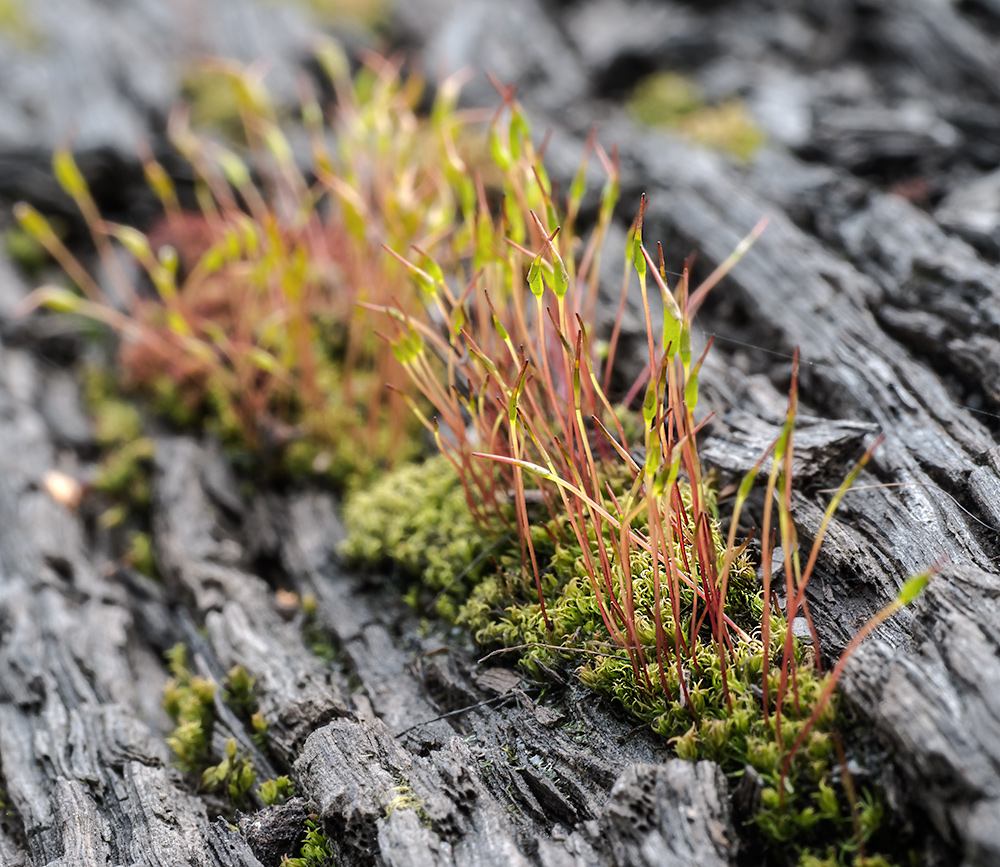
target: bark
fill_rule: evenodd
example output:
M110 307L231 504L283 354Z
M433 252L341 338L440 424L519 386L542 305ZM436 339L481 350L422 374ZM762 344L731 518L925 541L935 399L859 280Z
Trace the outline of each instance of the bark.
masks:
M580 1L574 14L519 0L515 16L490 17L489 3L435 1L433 19L407 4L394 25L425 51L425 68L438 69L463 33L516 31L490 59L552 132L547 157L565 190L592 122L601 121L603 142L620 146L624 205L609 249L618 251L641 190L649 195L645 237L663 240L668 264L697 251L696 277L720 263L764 214L770 226L702 310L700 327L718 338L702 377L704 400L714 411L704 455L730 481L750 468L781 426L793 347L802 357L794 513L803 541L813 538L832 489L875 435L886 439L830 527L808 598L825 655L831 660L913 572L941 564L925 595L866 641L847 668L843 691L873 743L855 755L856 777L875 776L933 864L995 865L1000 857L1000 610L997 605L1000 510L1000 278L994 266L1000 234L955 201L935 212L928 205L998 162L997 3L888 2L659 4L648 16L613 0ZM5 815L0 822L0 863L15 865L273 865L297 842L309 813L328 831L339 865L538 865L732 864L740 857L729 793L717 767L671 760L666 746L572 683L560 685L558 706L523 684L504 656L483 662L455 636L420 631L391 576L354 576L338 561L338 505L316 491L263 491L245 499L217 445L169 434L157 438L153 527L162 585L108 561L92 518L57 504L44 490L44 474L55 467L73 473L94 449L75 381L58 363L68 355L63 325L54 316L15 326L10 317L25 287L0 263L0 735ZM270 732L263 748L217 692L212 748L217 761L232 737L262 780L289 772L300 797L281 808L257 802L235 825L217 819L220 805L172 767L161 700L166 673L161 654L179 640L189 645L193 670L220 685L234 664L253 674ZM746 81L774 143L744 167L659 132L637 129L613 99L661 61L661 50L695 70L707 92L727 95L725 82ZM278 589L317 597L311 624L281 602ZM303 628L326 637L337 652L329 665L307 648ZM609 252L602 296L613 310L621 267ZM642 343L630 309L621 354Z

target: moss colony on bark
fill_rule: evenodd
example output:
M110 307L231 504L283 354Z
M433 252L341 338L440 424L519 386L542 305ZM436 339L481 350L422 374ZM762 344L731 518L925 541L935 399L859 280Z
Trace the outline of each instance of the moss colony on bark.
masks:
M643 201L624 250L619 316L600 345L595 330L600 265L619 194L618 160L590 137L565 197L553 185L513 90L497 85L502 104L484 131L457 113L457 82L443 81L428 117L418 116L421 82L401 79L393 64L372 58L353 80L340 49L327 42L318 55L339 97L331 138L311 89L303 90L303 124L313 151L309 172L300 171L257 73L224 64L215 70L234 97L241 139L227 145L196 135L179 116L170 126L174 142L193 167L199 212L185 211L163 167L147 158L146 176L164 208L163 223L148 234L104 221L68 151L55 155L56 177L84 214L117 296L110 299L39 214L24 204L16 209L22 228L64 266L75 286L39 288L30 302L97 320L121 333L121 383L174 423L213 430L243 463L287 479L325 481L347 492L348 556L358 563L394 562L416 579L408 594L412 603L464 628L484 647L515 647L529 676L572 667L581 680L666 738L680 757L717 760L731 776L751 775L760 782L753 825L776 854L808 864L883 864L882 805L872 791L855 792L838 747L835 686L845 661L823 674L805 594L830 516L872 453L867 451L833 497L812 548L800 551L790 508L798 379L794 370L783 432L738 487L726 535L698 448L700 358L693 357L691 323L700 305L764 229L761 223L699 287L690 286L688 268L671 288L663 260L645 249L642 234ZM183 767L240 803L253 785L234 746L217 766L207 767L213 686L191 677L178 650L166 702L179 727L170 738ZM151 455L139 415L112 389L95 385L93 402L107 451L101 488L140 507L149 497L143 468ZM646 331L643 373L623 396L610 393L621 320L637 279ZM760 579L735 535L742 509L759 472L766 472ZM114 247L129 252L146 274L142 293L125 278ZM928 576L918 576L858 637L918 594ZM808 624L815 646L808 652L788 627L796 617ZM585 199L595 155L605 177L599 195ZM777 538L784 560L782 587L771 579ZM406 465L423 451L421 428L441 455ZM300 858L324 859L325 843L316 837ZM649 293L658 294L663 316L654 320Z

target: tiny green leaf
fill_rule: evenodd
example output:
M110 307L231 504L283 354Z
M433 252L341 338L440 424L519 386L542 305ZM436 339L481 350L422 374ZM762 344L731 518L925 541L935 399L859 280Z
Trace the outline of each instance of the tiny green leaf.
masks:
M912 603L922 592L930 579L932 573L928 571L911 577L905 581L899 592L897 599L901 605L906 606Z
M509 150L505 146L495 125L489 134L489 150L491 158L501 170L506 171L510 169L512 164L512 156Z
M647 271L647 267L645 257L642 250L642 234L641 227L637 227L633 233L632 254L633 263L640 278L644 278Z
M76 200L89 194L88 188L85 180L70 152L65 149L58 149L53 156L53 172L61 188L71 197Z
M234 153L224 148L220 148L216 155L218 163L228 183L238 189L244 189L250 186L251 182L250 172L243 160Z
M143 233L129 226L121 225L115 225L110 228L112 234L133 257L141 262L147 263L153 258L152 251L147 238Z
M56 240L55 234L47 220L33 207L21 201L13 209L14 214L24 231L41 243L46 246L46 240Z
M83 299L71 291L63 288L49 286L38 289L32 295L32 300L39 305L58 312L74 313L79 312L83 303Z
M539 253L532 261L529 267L527 278L531 291L535 296L540 298L544 291L543 280L541 270L541 253Z
M316 49L316 57L327 76L334 85L339 86L350 83L350 65L346 54L340 44L329 38L321 38Z
M275 357L265 350L259 347L253 347L249 354L251 361L258 367L268 373L275 375L280 375L282 371L281 365Z

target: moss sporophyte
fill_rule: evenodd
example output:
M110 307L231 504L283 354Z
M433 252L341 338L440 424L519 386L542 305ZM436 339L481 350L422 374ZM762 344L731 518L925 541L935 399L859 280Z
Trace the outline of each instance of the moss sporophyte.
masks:
M278 458L287 472L325 477L347 489L348 554L360 561L394 560L420 578L410 597L469 630L483 646L520 646L523 666L538 677L553 667L577 665L580 679L662 734L682 758L714 758L730 773L759 780L754 825L773 850L809 863L875 864L881 806L875 793L852 785L837 747L836 688L847 654L828 672L788 626L800 618L819 647L806 593L833 512L872 454L874 443L840 485L808 550L800 548L793 518L792 473L798 395L795 363L784 426L737 487L726 524L699 453L699 377L708 346L696 357L691 325L698 308L764 229L763 222L697 287L687 267L670 287L661 248L653 255L643 240L644 199L626 239L618 315L604 343L595 333L601 260L619 196L618 158L590 137L565 197L553 185L513 90L497 84L502 103L484 131L456 112L458 80L443 81L427 118L416 114L422 86L389 62L372 58L354 79L338 47L324 42L318 56L338 95L332 145L316 97L304 86L302 123L311 143L312 165L302 173L257 73L218 63L210 70L231 88L246 138L239 151L193 133L179 114L171 122L172 139L194 169L198 213L186 212L163 166L147 157L146 176L164 208L164 224L150 235L104 221L68 151L55 155L55 175L83 213L120 301L112 302L39 214L24 204L16 210L23 229L63 265L76 287L38 289L30 303L92 317L120 332L124 379L177 421L203 420L235 450ZM174 737L182 762L204 769L212 687L176 674L168 699L180 726ZM611 391L623 316L636 281L646 333L641 372L620 396ZM737 534L744 508L761 473L760 578ZM413 425L436 442L441 455L378 475L389 464L422 451ZM883 618L911 601L928 578L923 574L861 632L847 653ZM125 280L114 246L124 247L146 274L142 288ZM595 156L606 178L591 206L586 190ZM229 693L247 698L246 682L234 676ZM780 543L783 575L775 581L771 566Z
M698 287L690 287L687 267L675 288L668 287L662 251L655 260L642 242L644 200L626 243L619 317L603 359L595 353L591 331L601 247L618 191L616 162L592 141L561 211L519 107L503 88L503 102L487 134L500 178L492 195L502 206L491 212L482 182L463 248L456 237L405 261L427 303L422 315L387 306L394 355L425 402L410 401L415 414L437 442L442 456L415 468L399 469L348 500L349 554L361 559L391 557L418 574L438 612L469 628L481 644L521 647L523 665L532 673L573 660L584 683L610 696L671 741L681 758L712 758L734 774L753 773L759 781L759 809L752 820L768 843L788 854L840 863L877 863L865 853L875 842L882 810L867 789L857 796L835 751L837 712L834 691L848 654L827 674L787 625L800 617L819 646L805 594L833 513L879 443L872 444L836 491L806 557L802 557L792 516L792 468L798 395L795 358L786 420L779 435L739 484L725 536L698 449L698 377L706 352L694 358L690 322L708 294L749 249L763 223ZM613 406L608 392L631 273L636 273L646 327L646 364L622 406ZM765 472L760 581L736 535L741 515L759 473ZM591 234L580 238L575 228L590 149L596 150L608 176ZM912 599L929 575L915 577L859 636ZM781 587L771 580L778 539L785 564ZM659 292L664 317L654 325L649 289Z

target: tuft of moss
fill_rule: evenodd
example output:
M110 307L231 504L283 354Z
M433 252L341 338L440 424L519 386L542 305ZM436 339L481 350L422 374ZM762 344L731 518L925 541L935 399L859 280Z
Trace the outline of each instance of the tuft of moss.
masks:
M345 504L344 519L349 534L341 552L354 563L377 563L389 560L411 575L420 577L422 586L436 601L437 614L452 623L458 615L457 605L487 572L490 565L481 555L496 543L502 534L485 531L478 525L470 512L465 493L453 468L445 456L437 455L420 464L403 465L382 477L369 487L350 496Z
M744 103L739 100L729 100L719 105L695 112L681 119L677 128L690 140L710 148L728 153L744 162L749 161L765 141L764 134L752 119Z
M23 0L0 0L0 39L6 38L22 48L37 50L44 44L44 37L29 15L30 4Z
M108 453L101 461L93 486L98 490L124 499L132 506L147 507L151 497L151 486L149 473L152 461L155 456L155 445L152 439L142 437L117 447Z
M241 665L236 665L229 670L224 682L224 700L240 718L245 720L251 718L257 709L257 700L255 692L255 678Z
M138 408L133 404L124 400L104 396L94 407L94 434L99 444L106 447L120 446L140 438L142 431L142 419Z
M24 273L31 276L37 276L51 260L43 245L28 233L19 227L13 226L3 232L3 247L10 260L17 264ZM3 26L2 19L3 13L0 5L0 30Z
M325 834L314 818L306 819L304 837L300 847L298 856L291 858L286 855L282 857L281 867L334 867L335 863L333 851Z
M225 793L234 809L245 809L249 802L249 795L255 782L256 774L248 754L240 754L235 739L228 739L225 755L218 765L207 767L201 776L200 787L203 791L214 792L221 790Z
M390 790L393 796L391 800L385 805L385 817L387 818L395 812L402 810L411 810L416 813L422 824L430 827L431 819L423 800L413 790L405 780Z
M166 738L167 743L175 753L177 766L186 773L200 773L205 769L210 756L211 736L214 723L214 704L215 686L210 681L192 674L188 666L186 646L178 643L166 653L169 670L172 676L164 689L164 707L169 716L176 722L176 727Z
M294 786L289 777L283 775L274 779L268 780L260 784L258 791L258 795L265 805L271 806L284 804L294 796Z
M332 40L318 40L316 59L336 91L338 111L328 120L313 88L303 85L301 122L313 162L304 173L281 127L285 118L254 69L218 59L190 70L184 79L195 127L213 127L216 133L201 136L185 120L171 126L172 142L192 167L197 210L186 210L166 169L150 157L143 162L147 180L163 207L163 216L148 232L105 221L70 151L61 149L52 158L55 178L83 215L105 265L120 247L137 262L156 294L138 290L117 268L110 267L118 299L114 300L64 245L50 220L24 202L14 209L22 232L66 267L73 288L46 286L33 293L27 306L45 306L119 332L119 361L128 390L147 397L157 412L180 424L201 423L260 474L294 480L321 478L341 488L363 483L383 467L414 454L416 420L408 413L404 397L385 388L387 380L398 388L403 380L390 369L391 345L375 335L373 317L401 298L405 310L416 312L421 302L410 290L407 270L381 247L408 249L414 244L456 235L460 208L475 208L475 184L455 148L463 120L458 112L455 80L442 87L430 118L419 113L424 87L416 76L404 78L393 64L371 56L353 78L347 54ZM322 6L370 12L371 0L310 0ZM110 470L105 485L117 490L128 482Z
M331 22L341 24L352 24L372 28L376 27L384 18L391 7L391 0L295 0L301 5L305 6L321 17Z
M259 748L265 748L267 744L268 723L259 709L254 677L241 665L236 665L229 670L223 684L223 699L226 703L248 727L252 738Z
M237 94L230 78L203 65L195 64L181 73L181 93L190 110L192 127L198 130L210 130L220 135L228 142L245 145L246 139L240 114Z
M690 78L674 72L661 72L650 75L638 83L627 105L629 113L639 122L648 126L675 126L682 118L705 108L705 103L699 88Z
M125 562L141 573L155 579L159 574L157 569L156 560L151 537L148 533L136 530L129 533L128 550L124 557Z
M155 445L152 439L143 436L143 419L138 407L122 397L122 393L113 373L90 364L82 372L85 403L93 419L95 437L103 452L94 481L94 488L110 496L114 503L114 512L103 519L104 526L109 527L122 523L130 512L144 512L149 505L151 494L151 466L155 453ZM136 559L145 566L150 566L151 546L146 557L141 549L144 543L132 537L126 559Z
M736 643L723 675L719 655L702 627L693 658L683 663L686 691L681 689L677 668L665 664L661 680L652 612L654 575L648 553L632 553L631 564L638 636L646 652L646 668L637 670L626 653L613 642L602 619L582 549L557 522L532 527L551 627L544 624L533 580L522 567L518 549L498 531L485 532L471 520L459 476L446 458L438 457L421 464L394 468L368 491L355 494L346 502L345 515L349 536L344 549L354 561L382 563L388 560L418 580L410 594L437 594L446 589L437 613L464 627L485 647L516 647L522 669L541 680L549 669L573 670L585 685L615 702L666 739L681 759L712 759L734 778L752 771L761 779L760 807L751 821L769 850L793 854L809 864L876 865L881 861L857 856L857 829L863 842L876 838L883 821L883 806L876 793L862 789L855 807L864 818L855 826L849 801L839 782L833 734L843 723L835 700L827 705L796 755L782 795L782 763L818 701L827 681L807 663L805 646L795 642L796 687L786 691L779 739L773 725L781 656L787 625L780 613L771 613L770 709L766 717L760 704L764 659L759 627L763 606L755 570L745 554L736 559L730 574L727 611L751 638ZM699 630L693 591L683 589L680 601L682 639ZM720 558L725 547L716 521L710 531ZM494 554L488 565L471 566L492 545ZM668 647L675 643L671 625L665 621Z
M707 105L700 90L693 81L675 72L660 72L647 77L638 84L628 103L629 113L640 123L647 126L661 126L675 129L690 140L714 149L728 153L742 161L748 161L764 142L764 135L754 122L741 100L729 100L717 106Z

